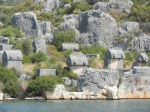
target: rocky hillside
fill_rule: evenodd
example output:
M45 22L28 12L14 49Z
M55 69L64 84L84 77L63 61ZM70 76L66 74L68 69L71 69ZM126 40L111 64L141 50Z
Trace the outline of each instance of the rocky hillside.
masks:
M42 94L42 92L47 90L52 91L54 90L54 84L65 84L61 77L68 77L72 80L69 82L73 82L79 77L74 73L67 69L66 61L68 56L73 50L68 50L62 51L62 43L78 43L80 47L79 46L79 51L81 51L85 54L99 54L101 59L94 59L96 58L89 59L89 67L97 69L104 69L104 58L107 48L119 48L125 51L126 57L124 64L124 69L130 69L135 58L140 52L146 52L149 57L150 55L150 1L148 0L0 0L0 43L5 45L11 44L11 48L2 48L9 51L12 47L13 50L21 50L23 57L23 63L24 65L23 70L20 74L14 70L7 69L0 67L4 71L3 75L0 74L2 80L0 80L0 85L2 82L1 90L13 97L37 96ZM56 78L54 75L53 80L45 78L37 78L38 69L56 69ZM7 81L2 81L6 79L2 76L7 74L9 70L10 70L13 75L18 73L17 78L15 75L11 83L8 78ZM71 86L67 89L71 91L76 91L76 86ZM117 81L113 82L116 87L119 82L119 75L117 72ZM103 86L99 84L95 86L97 82L93 82L96 91L101 86ZM91 87L81 87L86 85L83 81L79 88L86 89ZM9 85L14 85L13 90L13 94L9 89ZM91 75L84 77L89 81L92 76ZM44 88L38 91L35 87ZM46 83L53 84L49 88ZM26 80L18 80L19 77L24 77L22 78ZM1 50L0 59L2 56L3 50ZM45 85L41 82L45 80ZM2 41L7 39L7 42ZM123 83L120 88L124 85L124 81ZM150 65L148 61L147 66ZM39 87L36 85L42 85ZM136 78L135 76L132 77Z

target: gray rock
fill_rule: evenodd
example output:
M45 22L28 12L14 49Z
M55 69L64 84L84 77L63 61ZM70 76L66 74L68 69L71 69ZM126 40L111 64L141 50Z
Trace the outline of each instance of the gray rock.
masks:
M24 12L22 13L15 13L12 18L12 24L13 26L18 28L23 32L25 36L29 37L31 36L40 37L40 38L45 35L50 33L51 29L51 23L46 21L37 21L37 19L36 15L32 12Z
M97 10L97 9L101 9L102 11L107 12L111 10L115 10L114 9L118 11L118 12L125 13L130 13L130 8L132 7L133 3L131 0L109 0L109 2L99 2L94 5L93 8Z
M40 4L43 3L44 0L34 0L35 5L36 4Z
M87 0L73 0L73 2L85 2Z
M4 99L4 94L2 93L0 93L0 101L3 101Z
M26 80L30 80L30 76L26 74L22 74L22 76L21 74L19 78L22 79Z
M150 33L150 22L143 22L140 24L140 28L141 28L143 32L148 33Z
M71 4L66 4L62 7L65 8L71 8Z
M34 40L33 39L32 45L34 49L33 51L36 53L37 52L41 51L45 53L47 52L47 48L45 39L42 39L38 38Z
M44 2L42 8L42 10L43 12L52 11L56 8L59 8L60 0L48 0Z
M56 75L56 69L39 69L37 73L37 74L39 77L44 76L52 75Z
M9 38L8 37L0 36L0 44L6 44L4 45L9 44Z
M81 44L86 46L93 45L100 45L106 47L110 47L112 45L113 37L117 32L117 24L115 19L108 14L103 12L100 10L91 10L93 11L83 12L82 12L78 15L77 16L75 15L64 16L64 20L65 22L61 24L62 28L62 30L73 30L75 31L77 35L76 36L76 42L80 43Z
M145 34L141 34L139 35L132 40L132 48L131 49L135 51L139 51L143 52L150 51L150 36L149 36Z
M125 22L120 25L120 29L119 34L123 34L129 32L134 32L132 31L137 32L138 32L140 28L139 27L139 23L135 22Z
M121 99L122 98L133 98L131 99L136 98L150 98L150 84L149 86L150 81L150 77L149 73L150 71L150 67L134 67L133 69L133 73L132 71L130 72L129 73L128 78L127 76L123 76L122 79L122 83L120 84L118 93Z
M64 77L63 79L65 82L65 83L67 86L71 86L71 81L68 77Z
M114 70L106 70L94 69L88 68L84 74L79 77L78 82L78 86L79 90L84 92L85 91L94 92L98 93L101 89L104 89L108 87L117 86L119 81L119 72Z

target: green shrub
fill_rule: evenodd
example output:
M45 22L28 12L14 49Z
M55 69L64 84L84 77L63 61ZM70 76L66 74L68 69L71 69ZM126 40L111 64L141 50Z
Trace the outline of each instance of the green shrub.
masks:
M129 15L129 20L133 21L144 22L150 22L150 13L149 15L150 11L150 1L146 0L133 0L134 4L131 8L131 13Z
M53 92L56 84L64 84L63 80L60 78L56 76L41 76L43 77L39 77L34 80L32 80L29 82L29 86L26 92L27 92L27 95L31 97L32 96L41 96L42 95L44 91L48 91Z
M64 68L63 71L63 77L67 77L71 79L77 79L78 77L79 76L75 73L74 73L67 68Z
M33 53L33 48L31 44L31 40L30 39L26 39L24 40L13 41L12 40L13 46L14 44L13 49L17 49L21 50L24 55L28 56Z
M46 60L47 58L47 56L41 51L40 51L36 53L31 56L31 59L32 63L38 63Z
M23 35L19 30L18 28L15 28L11 26L8 26L8 27L2 30L1 34L2 36L11 37L15 37L19 38L23 37Z
M6 68L2 68L2 66L0 66L0 83L1 81L4 85L4 87L3 92L8 94L12 97L17 97L19 93L19 90L17 84L17 78L18 80L16 72L14 70Z
M84 48L85 47L80 46L80 51L84 53L85 54L100 54L100 59L104 60L105 52L106 54L107 49L100 46L92 46Z
M61 48L62 43L71 43L75 42L75 32L70 30L66 31L58 31L54 33L54 44L59 51Z

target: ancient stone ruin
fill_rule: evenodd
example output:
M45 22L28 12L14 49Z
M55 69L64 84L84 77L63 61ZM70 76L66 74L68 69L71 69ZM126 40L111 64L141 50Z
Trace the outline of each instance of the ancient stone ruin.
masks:
M78 51L79 49L79 45L76 43L62 43L62 48L60 49L65 50L73 50Z
M41 37L46 35L49 34L50 34L51 28L51 23L47 21L39 21L37 20L37 16L32 12L24 12L22 13L15 13L12 18L12 24L13 26L18 28L23 32L25 36L29 37L32 36L38 37L42 38Z
M37 73L37 74L39 77L43 76L56 75L56 69L39 69Z
M85 55L81 52L72 52L67 59L66 64L67 64L69 69L75 73L79 75L83 74L86 70L88 65L88 60L86 56L87 55Z
M22 72L23 65L22 62L23 58L22 54L20 50L5 50L2 56L2 63L3 67L14 68L19 72Z
M0 60L2 60L2 56L4 52L4 50L11 50L13 46L14 45L10 45L9 42L9 38L7 37L0 36Z
M47 48L45 39L40 38L36 38L38 39L33 40L32 45L34 49L33 52L36 52L34 53L41 51L45 53L47 52Z
M141 66L141 68L144 64L148 63L149 59L149 57L145 54L147 53L140 53L135 59L135 63L134 61L133 66Z
M86 54L86 57L90 59L91 58L93 58L100 59L100 55L98 54Z
M123 70L123 60L125 57L125 52L124 54L123 50L119 49L109 49L106 53L105 55L105 59L104 66L108 68L109 69L119 70Z

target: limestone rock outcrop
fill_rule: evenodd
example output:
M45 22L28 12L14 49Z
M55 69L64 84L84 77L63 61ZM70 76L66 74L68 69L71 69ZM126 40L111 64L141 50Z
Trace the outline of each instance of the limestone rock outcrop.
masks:
M60 0L45 0L47 1L43 2L42 11L45 12L49 11L53 11L53 9L58 8L59 8Z
M18 28L23 32L25 36L30 36L41 37L45 35L50 34L51 28L51 23L47 21L39 21L37 20L37 16L32 12L24 12L22 13L15 13L12 18L12 24L13 26Z
M4 97L3 93L0 93L0 101L3 101Z
M41 51L45 53L47 52L47 48L45 39L40 38L36 38L38 39L33 40L32 45L34 49L33 51L36 53L37 52Z
M119 33L122 34L129 32L133 32L134 31L138 32L140 28L139 27L139 23L135 22L125 22L120 25L120 29Z
M132 40L132 50L136 51L140 51L143 52L150 51L150 36L143 33L139 35Z
M134 70L126 73L125 73L123 77L122 78L122 83L120 84L118 93L120 98L139 98L137 99L144 98L150 98L150 73L149 75L150 71L150 67L135 67L132 69Z
M64 19L64 23L61 24L62 28L62 30L73 30L75 31L77 35L76 36L76 41L81 44L85 46L96 45L100 45L106 47L110 47L112 45L113 37L113 36L117 34L117 25L116 21L113 17L108 14L103 12L100 10L90 10L92 11L82 12L77 15L73 15L65 16Z
M85 92L85 91L94 92L98 93L101 89L106 89L110 87L116 86L117 87L119 80L119 72L114 70L108 70L94 69L88 68L84 74L79 77L78 82L78 86L79 90ZM110 91L112 90L110 89L109 89Z
M114 11L114 9L117 10L117 11L123 13L121 12L126 13L130 13L130 9L133 4L134 3L130 0L109 0L109 2L98 2L92 7L95 9L100 9L105 12L107 12L113 9Z

